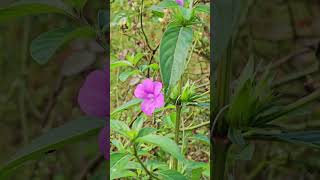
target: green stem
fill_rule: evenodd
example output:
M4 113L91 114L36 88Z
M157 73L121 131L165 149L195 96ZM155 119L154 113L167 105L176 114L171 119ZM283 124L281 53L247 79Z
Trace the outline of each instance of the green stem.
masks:
M136 144L133 145L134 155L139 163L145 171L150 177L151 179L155 178L153 179L159 180L159 178L158 178L151 173L140 159L137 152L136 145Z
M217 76L216 89L213 82L210 86L211 89L210 92L211 99L210 107L210 118L211 122L210 126L211 134L211 150L212 154L210 158L211 163L210 170L210 175L211 179L218 180L224 180L225 169L227 152L229 145L224 143L227 138L228 127L223 116L219 116L219 112L223 111L224 108L229 104L230 96L231 72L232 68L231 59L231 53L232 43L230 43L227 49L226 53L222 58L218 60L217 71ZM213 63L211 63L211 77L213 80L215 75L213 71L214 68ZM215 97L215 99L212 98Z
M110 178L110 160L106 160L106 172L107 180L111 179Z
M210 167L211 171L211 172L215 172L211 174L211 179L216 180L224 180L225 178L225 174L226 162L229 146L229 144L225 143L225 140L220 138L216 138L212 148L213 148L213 155L212 153L213 159L213 165L212 167L212 163Z
M180 131L181 115L181 108L182 110L181 104L177 104L176 109L176 117L175 132L175 139L174 139L177 145L179 144L179 135ZM173 169L176 170L178 169L178 161L179 160L175 159L173 161Z

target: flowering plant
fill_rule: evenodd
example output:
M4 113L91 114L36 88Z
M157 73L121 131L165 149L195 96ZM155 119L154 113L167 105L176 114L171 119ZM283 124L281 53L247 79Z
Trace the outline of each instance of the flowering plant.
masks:
M207 50L200 45L208 45L208 31L207 26L209 10L209 5L186 0L165 0L155 4L151 1L132 2L126 5L116 2L112 4L111 11L116 12L113 17L123 17L112 21L111 37L115 37L114 44L111 50L113 59L111 63L111 107L112 111L110 124L111 128L111 145L110 164L116 164L110 168L112 179L131 177L135 179L195 179L209 179L209 164L207 154L202 153L197 157L193 155L200 141L203 151L209 151L209 140L207 136L209 122L204 120L208 112L208 86L207 81L208 57L202 56L195 52L201 51L209 56ZM200 62L197 60L202 60L203 69L198 66ZM141 39L135 34L141 34ZM138 10L139 16L134 15ZM136 44L132 49L131 44ZM193 74L193 70L199 72ZM193 174L198 171L197 175Z

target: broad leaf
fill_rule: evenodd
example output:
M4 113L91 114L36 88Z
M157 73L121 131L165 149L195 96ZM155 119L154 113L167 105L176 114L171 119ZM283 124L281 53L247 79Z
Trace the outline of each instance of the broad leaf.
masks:
M174 170L166 170L162 171L158 171L157 174L161 177L162 177L163 180L187 180L187 178L180 173Z
M71 12L63 2L59 0L21 0L17 2L12 4L7 7L3 8L0 9L0 22L4 21L8 21L14 18L31 15L44 14L49 13L53 13L64 14L70 16L73 14Z
M214 24L213 35L213 49L215 57L214 58L215 60L219 60L226 51L227 47L229 44L233 35L233 34L236 30L239 19L240 14L241 4L242 1L236 0L216 0L213 4L213 20Z
M166 87L172 86L176 84L181 77L184 71L186 60L188 54L188 50L192 43L192 39L193 33L191 27L171 27L167 29L162 38L160 48L160 68L163 81Z
M58 50L61 46L73 39L78 38L88 38L95 37L96 34L93 28L88 26L83 26L85 27L72 28L68 27L64 28L56 29L42 34L34 40L32 42L30 49L31 55L36 62L40 64L46 64Z
M135 176L136 174L131 171L128 170L127 166L129 162L130 157L131 156L125 153L112 153L110 156L110 173L111 179L114 179L126 177Z
M118 133L127 137L129 137L128 132L129 134L130 129L125 122L116 120L111 120L110 122L110 126L111 130L113 130Z
M148 135L157 131L157 129L149 127L144 127L146 128L142 128L138 133L137 138L142 137Z
M51 151L57 150L65 145L79 141L86 137L93 135L98 134L99 130L105 125L105 121L100 119L82 118L78 120L72 121L58 128L53 129L42 135L34 140L30 144L25 147L20 149L13 157L9 162L0 168L0 179L2 179L14 168L20 165L29 160L36 159L42 156L46 155Z
M149 135L144 136L136 139L137 142L147 143L152 144L158 146L164 151L169 153L176 158L181 161L185 161L185 159L181 153L181 152L178 146L174 141L167 137L158 135L149 134Z

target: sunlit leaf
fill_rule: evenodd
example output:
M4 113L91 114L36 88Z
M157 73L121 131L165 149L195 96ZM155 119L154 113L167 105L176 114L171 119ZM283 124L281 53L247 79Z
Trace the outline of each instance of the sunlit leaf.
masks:
M172 86L176 84L181 77L184 71L186 60L188 54L188 50L192 43L192 39L193 33L191 27L172 27L167 29L162 38L160 48L160 67L162 79L166 87Z

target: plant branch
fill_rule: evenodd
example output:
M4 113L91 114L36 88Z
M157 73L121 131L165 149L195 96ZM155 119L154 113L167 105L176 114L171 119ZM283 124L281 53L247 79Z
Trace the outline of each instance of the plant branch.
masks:
M137 152L136 145L136 144L133 145L134 155L135 157L139 163L143 168L148 175L149 175L151 179L153 178L159 180L161 180L155 176L151 173L140 159Z

